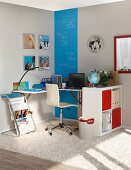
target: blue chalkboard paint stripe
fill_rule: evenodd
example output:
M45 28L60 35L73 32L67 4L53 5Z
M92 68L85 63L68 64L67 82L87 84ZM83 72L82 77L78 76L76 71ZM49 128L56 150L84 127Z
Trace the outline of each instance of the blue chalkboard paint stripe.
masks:
M54 22L55 29L54 33L55 41L55 53L54 51L55 56L54 60L55 70L55 74L61 74L63 78L67 78L69 75L69 73L73 73L78 72L78 9L74 8L76 9L73 9L57 11L54 14ZM64 110L64 117L66 118L73 119L77 119L77 108L71 108L71 110ZM75 103L71 97L70 94L65 92L61 94L61 100L66 101L70 103L72 103L72 101ZM56 117L60 116L59 115L59 110L57 109L56 108L55 113Z

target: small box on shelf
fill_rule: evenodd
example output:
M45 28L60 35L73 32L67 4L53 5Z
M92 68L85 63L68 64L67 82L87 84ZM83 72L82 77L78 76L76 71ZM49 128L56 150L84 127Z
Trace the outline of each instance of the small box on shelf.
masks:
M13 90L19 90L19 82L14 82L13 85Z

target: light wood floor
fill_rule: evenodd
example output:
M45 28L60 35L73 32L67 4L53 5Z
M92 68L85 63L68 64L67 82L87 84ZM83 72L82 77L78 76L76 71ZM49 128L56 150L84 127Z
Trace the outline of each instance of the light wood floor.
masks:
M31 156L29 156L21 154L0 149L0 170L83 170L83 169L70 166L68 166L51 161L38 158Z

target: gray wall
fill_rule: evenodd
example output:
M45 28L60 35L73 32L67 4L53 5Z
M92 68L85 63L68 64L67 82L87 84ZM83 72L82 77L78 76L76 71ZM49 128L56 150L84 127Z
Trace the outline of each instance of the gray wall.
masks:
M78 43L79 56L78 61L79 59L79 72L83 72L88 73L95 68L96 70L108 68L113 70L114 66L114 36L118 35L122 35L131 34L131 0L126 0L128 1L123 2L107 4L105 5L101 5L90 7L79 8L78 21L78 31L79 41L78 39L79 45ZM131 97L131 74L119 74L119 79L121 84L123 84L123 125L126 126L131 127L131 103L130 105ZM87 43L88 39L91 35L99 35L103 38L104 42L104 48L102 52L97 54L95 54L91 53L87 47Z
M42 77L49 77L54 71L54 13L52 12L36 9L25 7L15 5L11 5L3 3L0 3L0 93L9 93L12 89L12 83L19 81L24 72L23 65L23 55L35 55L38 62L38 55L49 55L50 59L50 70L44 71L40 71L36 70L28 73L23 80L28 80L32 86L33 83L39 83ZM52 110L51 108L47 106L46 101L46 97L44 93L39 95L32 95L29 100L30 109L34 111L34 117L36 122L43 120L48 119ZM0 99L0 131L7 130L13 126L10 123L10 116L7 104L4 100ZM22 33L34 33L36 37L36 49L31 50L23 49L22 38ZM48 34L50 37L50 50L38 50L38 34ZM36 61L36 65L38 64Z

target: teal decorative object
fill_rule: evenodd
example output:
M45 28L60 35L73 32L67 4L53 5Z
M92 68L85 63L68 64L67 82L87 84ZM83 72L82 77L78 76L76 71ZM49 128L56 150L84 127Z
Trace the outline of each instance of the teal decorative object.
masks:
M22 90L29 89L29 82L27 81L23 81L25 82L20 82L20 90Z
M88 80L91 84L95 85L99 83L100 77L100 75L95 71L91 71L88 75Z

